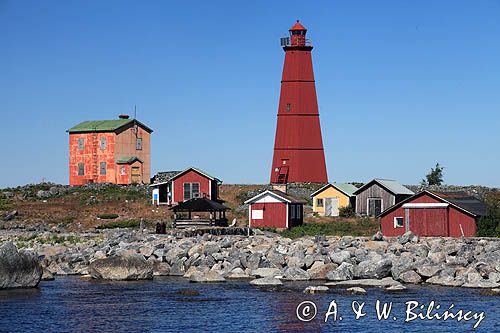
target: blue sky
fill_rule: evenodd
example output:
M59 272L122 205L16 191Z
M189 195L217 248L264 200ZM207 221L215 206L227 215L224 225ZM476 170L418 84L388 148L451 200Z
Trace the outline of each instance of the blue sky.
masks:
M406 183L418 183L437 161L445 166L445 182L449 184L478 184L500 187L500 1L239 1L0 1L0 96L3 128L0 135L4 148L0 186L10 186L45 180L68 183L68 141L66 129L84 120L114 118L121 113L131 113L137 104L139 119L155 130L152 137L152 172L196 166L219 177L226 183L267 183L269 178L284 53L278 42L298 18L308 29L308 36L315 46L313 59L329 181L366 181L375 177L391 178Z

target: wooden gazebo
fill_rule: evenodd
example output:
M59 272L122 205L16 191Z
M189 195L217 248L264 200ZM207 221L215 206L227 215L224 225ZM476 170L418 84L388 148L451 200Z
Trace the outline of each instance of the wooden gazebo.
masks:
M194 198L187 201L185 201L171 208L174 213L173 227L176 228L196 227L203 226L227 226L228 223L225 212L229 208L218 202L205 198Z

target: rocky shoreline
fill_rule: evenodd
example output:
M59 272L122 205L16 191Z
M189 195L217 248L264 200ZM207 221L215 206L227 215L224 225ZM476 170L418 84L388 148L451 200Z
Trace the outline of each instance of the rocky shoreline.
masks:
M376 286L396 291L404 289L403 284L419 284L423 283L446 286L495 289L500 287L500 240L473 238L462 239L442 238L420 238L410 233L398 238L385 238L378 234L371 238L359 237L306 237L294 240L269 233L249 236L241 235L219 235L205 234L188 237L177 233L162 235L123 229L96 233L62 234L53 235L49 232L38 234L11 231L0 233L0 243L12 242L38 255L44 272L43 279L51 279L51 275L85 275L93 278L119 280L151 279L155 276L182 276L193 282L222 282L228 279L249 279L254 286L279 285L287 281L311 281L331 287ZM307 292L315 292L313 287Z

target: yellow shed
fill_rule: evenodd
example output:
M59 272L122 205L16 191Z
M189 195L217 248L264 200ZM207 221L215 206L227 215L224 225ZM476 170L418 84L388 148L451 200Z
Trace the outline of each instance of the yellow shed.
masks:
M355 195L353 194L357 189L353 184L338 184L334 183L332 184L328 184L311 194L313 201L313 212L317 213L322 216L339 216L339 208L346 207L350 205L354 208L355 200Z

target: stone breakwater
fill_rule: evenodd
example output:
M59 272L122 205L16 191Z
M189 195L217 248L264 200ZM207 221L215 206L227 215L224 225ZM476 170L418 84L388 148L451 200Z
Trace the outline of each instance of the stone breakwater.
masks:
M278 285L288 280L326 280L331 285L356 285L358 280L362 286L372 279L383 280L386 285L427 283L448 286L483 288L498 288L500 284L500 239L484 239L418 238L410 233L398 238L387 239L377 234L372 239L360 237L308 237L292 240L273 234L247 236L241 235L215 235L207 234L184 237L173 235L158 235L131 231L114 230L103 233L58 235L60 244L49 244L50 235L27 236L14 233L0 235L0 242L11 241L37 253L41 261L45 277L52 275L90 275L95 278L114 279L146 279L161 275L182 276L194 282L221 282L227 279L252 279L252 285ZM72 241L64 241L65 237Z

